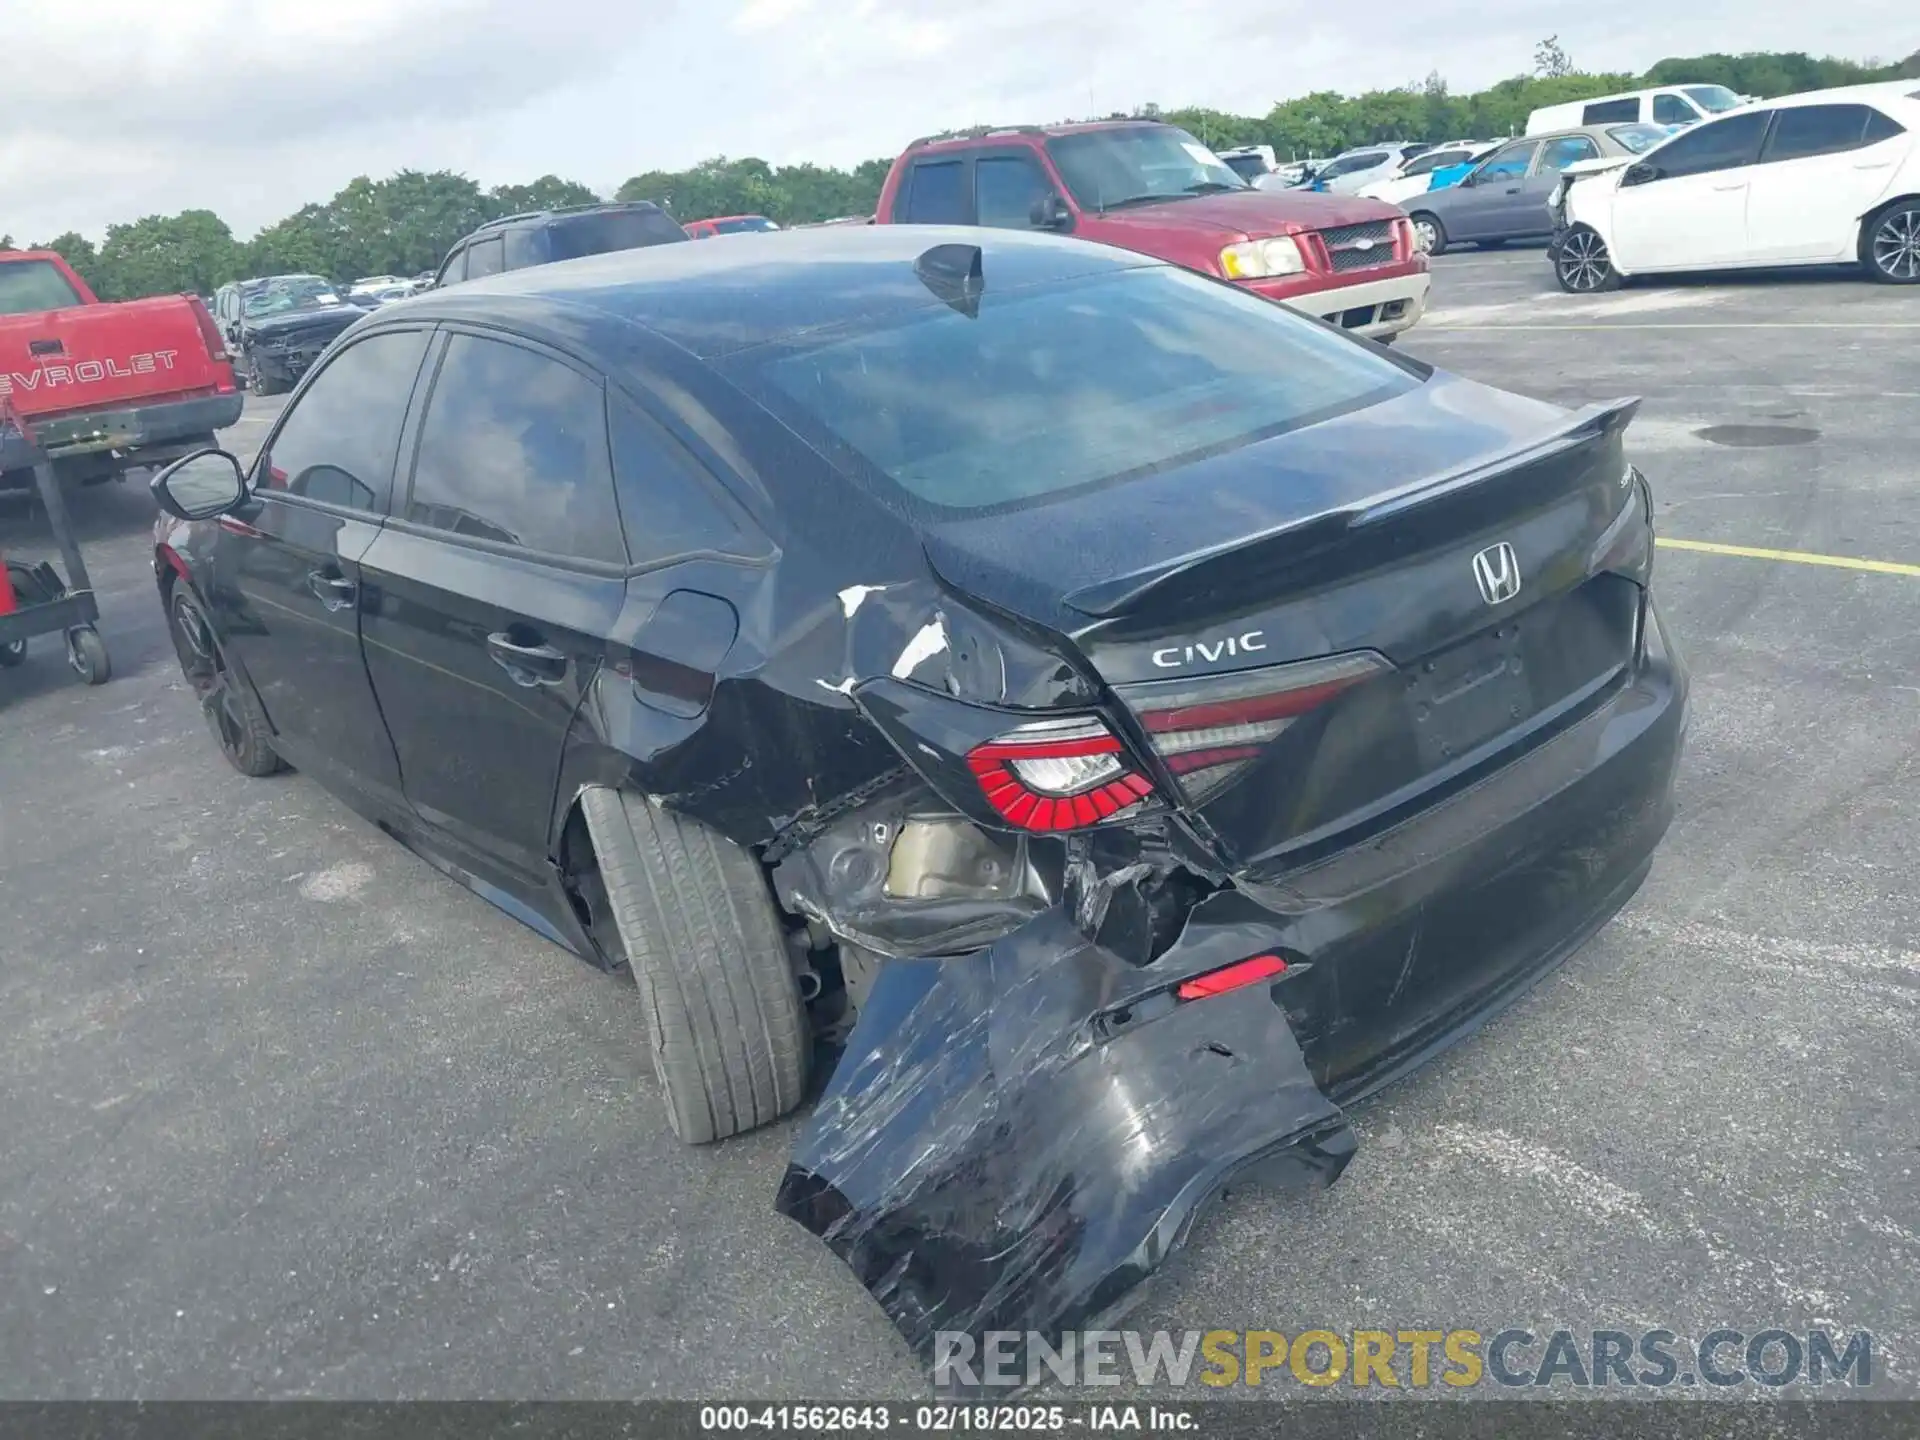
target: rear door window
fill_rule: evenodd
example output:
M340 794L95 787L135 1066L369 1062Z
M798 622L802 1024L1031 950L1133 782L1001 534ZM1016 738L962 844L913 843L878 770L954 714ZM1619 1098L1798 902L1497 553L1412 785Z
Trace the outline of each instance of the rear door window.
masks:
M751 556L764 553L765 545L753 543L757 530L735 502L712 483L696 460L630 401L616 392L611 398L609 414L617 493L629 554L634 564L651 564L698 552L713 552Z
M415 524L571 559L622 564L627 559L614 492L603 384L555 357L503 341L456 333L450 338L422 422L405 519Z
M1580 161L1599 158L1598 148L1590 138L1583 136L1568 136L1544 142L1537 169L1539 174L1558 174L1569 165Z
M422 330L380 332L356 341L329 358L293 403L256 466L256 489L364 511L385 512L403 424L431 332Z
M1870 108L1864 134L1864 144L1873 145L1905 133L1905 128L1889 116L1879 110ZM1920 92L1916 92L1912 98L1920 98Z
M1763 163L1845 152L1859 148L1864 144L1868 117L1872 113L1865 105L1810 105L1780 109L1761 158Z
M1640 120L1640 102L1637 96L1587 105L1584 109L1582 123L1586 125L1599 125Z
M963 160L924 160L915 164L909 173L909 188L903 217L907 223L933 224L963 224L968 222L963 189Z

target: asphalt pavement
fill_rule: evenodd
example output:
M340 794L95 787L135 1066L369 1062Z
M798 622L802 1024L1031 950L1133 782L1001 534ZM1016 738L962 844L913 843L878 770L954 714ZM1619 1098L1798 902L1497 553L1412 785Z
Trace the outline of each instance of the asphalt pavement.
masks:
M299 775L249 782L221 762L177 673L149 572L151 502L137 482L73 495L117 675L87 689L45 639L0 694L0 1398L843 1396L923 1394L919 1371L874 1303L821 1244L770 1210L792 1124L696 1151L668 1135L630 983L592 971L425 866ZM1142 1329L1706 1329L1871 1330L1883 1388L1920 1389L1920 1106L1920 844L1920 572L1920 468L1920 297L1839 274L1647 285L1584 300L1557 294L1537 249L1438 259L1432 311L1400 349L1444 368L1566 404L1644 395L1629 441L1658 498L1660 603L1695 675L1695 709L1675 826L1640 897L1560 970L1484 1031L1356 1111L1362 1149L1340 1184L1309 1198L1238 1192L1197 1229L1127 1322ZM37 554L49 547L29 509L0 500L0 547ZM253 402L228 442L251 454L280 400Z

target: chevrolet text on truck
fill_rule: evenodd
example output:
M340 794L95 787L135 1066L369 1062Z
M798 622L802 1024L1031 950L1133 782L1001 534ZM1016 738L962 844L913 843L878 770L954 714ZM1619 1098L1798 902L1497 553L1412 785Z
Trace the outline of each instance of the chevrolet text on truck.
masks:
M237 421L243 402L223 343L203 302L190 295L165 296L114 304L102 303L59 254L52 252L0 252L0 489L26 486L35 459L48 454L62 478L87 483L122 477L128 468L159 465L212 444L215 432Z
M1426 306L1430 276L1404 213L1392 204L1358 197L1256 189L1188 132L1164 123L1140 119L1089 123L980 129L915 141L894 163L882 190L875 223L958 224L1054 231L1152 256L1226 281L1369 338L1387 342L1416 323Z

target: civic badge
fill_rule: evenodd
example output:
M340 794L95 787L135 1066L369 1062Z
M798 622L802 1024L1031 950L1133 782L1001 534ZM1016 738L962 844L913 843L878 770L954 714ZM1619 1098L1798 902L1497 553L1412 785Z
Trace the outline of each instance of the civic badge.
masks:
M1521 577L1515 553L1509 542L1500 543L1474 554L1471 567L1483 600L1490 606L1498 605L1515 597L1521 588Z

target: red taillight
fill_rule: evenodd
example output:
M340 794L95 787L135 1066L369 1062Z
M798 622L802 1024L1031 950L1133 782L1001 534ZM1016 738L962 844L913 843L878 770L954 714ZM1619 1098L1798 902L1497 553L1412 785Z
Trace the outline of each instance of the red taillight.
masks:
M1132 765L1121 742L1095 717L1074 717L1027 724L970 750L966 760L994 811L1013 824L1032 831L1063 831L1094 825L1139 806L1153 790L1153 783Z
M188 299L210 358L216 362L227 362L229 358L224 342L209 311L197 295L188 295Z
M1138 716L1156 750L1191 801L1198 803L1214 794L1252 763L1296 718L1324 704L1356 684L1388 668L1384 659L1370 653L1359 653L1190 679L1152 681L1117 687L1117 693Z
M1288 967L1279 956L1268 954L1253 957L1192 978L1180 984L1175 991L1178 1000L1187 1001L1214 996L1258 983L1284 973Z

